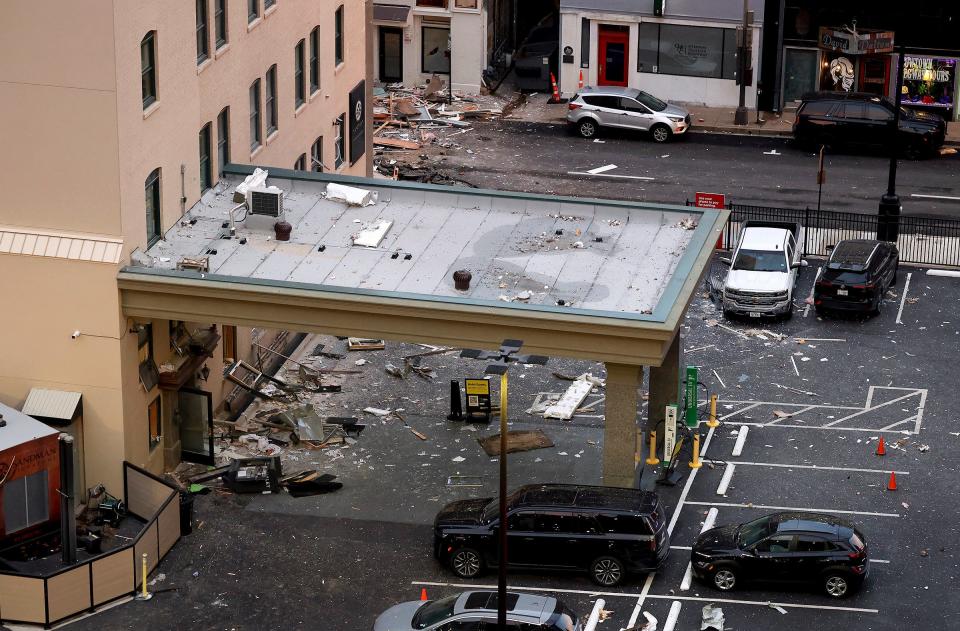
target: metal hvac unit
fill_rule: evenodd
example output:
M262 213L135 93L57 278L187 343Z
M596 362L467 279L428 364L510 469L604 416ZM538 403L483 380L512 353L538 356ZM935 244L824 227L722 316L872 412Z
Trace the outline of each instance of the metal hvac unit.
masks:
M246 194L247 215L244 224L248 229L257 230L272 231L275 224L283 219L284 214L283 207L283 191L276 187L259 187L249 189Z

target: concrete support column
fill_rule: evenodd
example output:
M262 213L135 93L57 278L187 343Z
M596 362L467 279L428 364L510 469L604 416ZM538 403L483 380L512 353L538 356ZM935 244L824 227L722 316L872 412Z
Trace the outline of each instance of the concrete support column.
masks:
M669 404L679 404L680 380L680 335L678 330L666 354L660 367L651 367L650 372L648 406L648 416L645 431L655 431L657 424L665 421L665 407Z
M635 455L637 439L638 391L642 376L643 366L606 363L606 389L602 476L604 485L622 487L635 487Z

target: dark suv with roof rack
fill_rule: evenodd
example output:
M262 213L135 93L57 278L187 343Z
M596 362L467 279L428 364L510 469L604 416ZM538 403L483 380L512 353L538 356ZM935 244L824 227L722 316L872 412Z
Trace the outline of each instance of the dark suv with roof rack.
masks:
M828 145L883 147L889 146L896 104L889 98L866 93L816 92L804 96L797 111L793 130L795 142L802 147L818 147L823 144ZM901 115L897 140L901 151L912 158L935 154L943 144L946 131L946 124L943 118L935 114L914 111L901 106Z
M510 568L587 571L596 583L609 587L620 583L627 573L653 571L662 564L669 552L669 537L663 508L656 493L634 489L576 485L542 484L520 487L508 496L508 558ZM442 509L436 517L434 527L434 555L462 578L477 578L486 568L498 566L499 502L493 498L454 501Z
M895 284L899 263L899 253L895 244L884 241L864 239L850 239L839 242L833 249L830 257L821 270L814 287L813 299L816 311L820 314L830 311L860 312L879 314L886 291Z

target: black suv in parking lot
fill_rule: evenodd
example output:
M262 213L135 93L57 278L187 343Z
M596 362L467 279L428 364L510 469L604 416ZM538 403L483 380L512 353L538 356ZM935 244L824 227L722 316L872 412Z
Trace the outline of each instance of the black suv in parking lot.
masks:
M830 145L888 147L896 104L889 98L864 93L816 92L804 96L797 112L793 130L795 140L799 146L818 147L822 144ZM946 131L946 122L936 114L915 111L902 107L897 141L902 150L907 156L916 157L934 154L943 144Z
M834 247L815 284L813 298L816 311L820 314L829 311L851 311L879 313L887 290L896 283L899 261L899 253L895 244L889 242L865 239L842 240Z
M595 583L610 587L621 582L627 573L651 571L660 566L669 552L669 538L663 509L656 493L634 489L573 485L546 484L521 487L508 496L508 557L510 567L530 569L587 570ZM461 577L470 578L478 576L484 569L498 564L499 501L490 498L457 501L447 505L435 516L434 555Z
M716 527L699 535L690 553L693 575L722 591L730 591L749 581L769 583L799 582L819 585L827 595L837 598L845 597L861 586L868 573L867 549L864 536L852 523L830 515L801 512L786 512L772 514L744 524Z

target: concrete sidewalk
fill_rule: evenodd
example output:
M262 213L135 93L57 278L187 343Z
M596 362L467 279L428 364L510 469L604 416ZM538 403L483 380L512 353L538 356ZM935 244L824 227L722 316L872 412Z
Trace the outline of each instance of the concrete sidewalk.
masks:
M791 137L795 111L786 111L779 115L771 112L761 112L758 123L757 111L752 110L748 113L748 125L740 126L733 124L735 108L722 108L687 105L692 121L691 133L707 133L749 135L773 137ZM527 94L525 101L505 116L505 120L554 124L566 124L567 104L549 104L550 94ZM948 122L945 145L960 146L960 122Z

